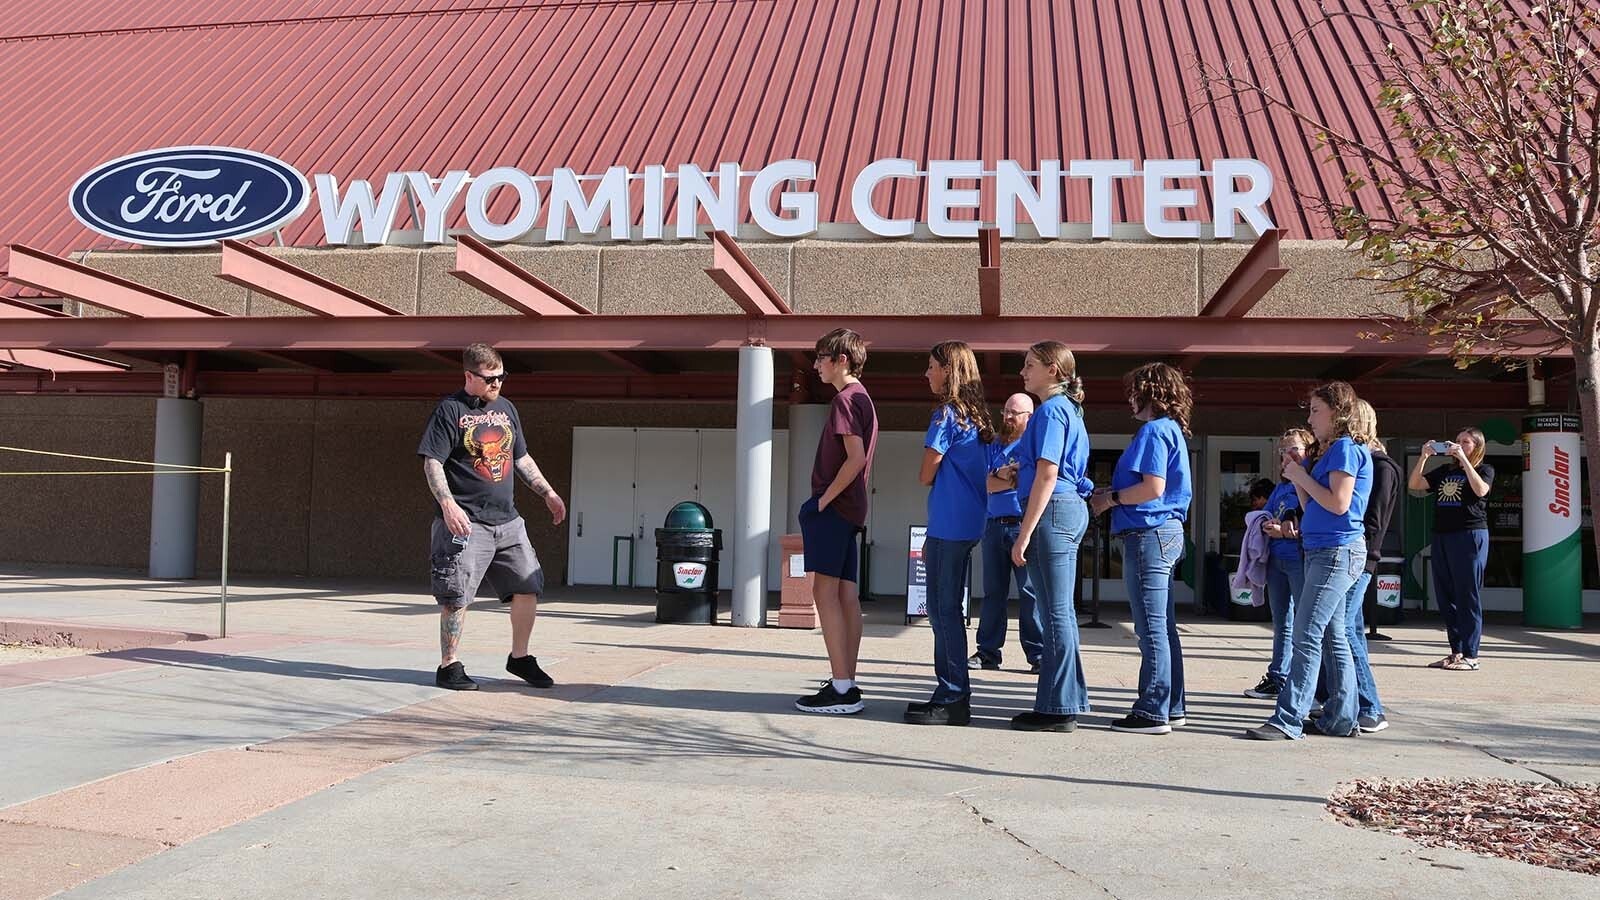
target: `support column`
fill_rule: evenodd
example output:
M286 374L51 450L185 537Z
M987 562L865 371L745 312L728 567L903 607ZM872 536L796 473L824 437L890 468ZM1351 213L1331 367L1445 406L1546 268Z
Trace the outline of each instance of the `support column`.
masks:
M830 408L829 404L807 403L790 403L788 411L788 483L786 531L798 529L797 519L800 507L811 497L811 472L818 444Z
M732 625L757 628L765 624L767 598L765 581L771 528L774 358L770 347L746 345L739 349L736 438L734 526L729 545L733 560Z
M195 578L200 482L196 474L153 475L149 561L149 577L163 579ZM155 462L191 466L200 466L203 408L198 400L160 397L157 401L154 458Z

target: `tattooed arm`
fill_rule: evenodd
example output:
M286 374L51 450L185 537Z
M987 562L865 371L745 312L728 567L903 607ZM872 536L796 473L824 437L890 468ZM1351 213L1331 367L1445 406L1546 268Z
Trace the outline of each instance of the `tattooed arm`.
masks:
M515 461L515 468L522 481L542 497L552 516L553 523L558 525L565 519L566 509L564 502L543 475L530 455L525 454Z
M441 462L431 458L425 458L423 464L425 479L431 493L441 509L446 526L454 535L468 535L471 530L470 520L457 503L450 491Z

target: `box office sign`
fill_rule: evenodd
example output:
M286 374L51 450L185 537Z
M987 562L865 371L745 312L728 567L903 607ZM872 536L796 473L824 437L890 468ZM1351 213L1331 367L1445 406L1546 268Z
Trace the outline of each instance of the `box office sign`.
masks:
M409 223L404 242L444 243L449 223L463 216L467 232L491 242L562 242L578 236L618 241L697 240L705 227L734 233L746 219L773 238L796 238L815 234L821 222L815 161L786 158L752 170L727 162L708 172L695 165L646 165L639 171L616 165L593 175L559 167L546 174L505 165L478 172L450 170L437 177L421 169L388 173L378 182L317 173L313 178L322 228L330 245L381 245L401 240L399 225ZM910 159L888 158L871 162L851 175L848 200L857 225L876 238L906 238L924 232L940 238L975 238L982 223L962 216L979 211L1007 238L1016 237L1023 222L1041 239L1060 239L1066 226L1086 225L1092 238L1111 238L1114 188L1130 180L1139 183L1143 232L1157 239L1199 239L1203 234L1200 221L1170 218L1174 212L1198 209L1201 189L1208 190L1214 238L1232 239L1241 220L1258 234L1274 227L1266 210L1275 183L1269 167L1254 159L1114 159L1042 160L1031 170L1015 160L933 160L922 166ZM287 163L253 151L222 147L177 147L146 151L111 161L80 178L71 191L72 212L89 228L116 239L152 246L190 246L266 233L297 218L308 205L310 189L304 176ZM925 198L916 217L893 217L882 208L890 186ZM1088 222L1068 222L1064 212L1073 199L1087 203Z

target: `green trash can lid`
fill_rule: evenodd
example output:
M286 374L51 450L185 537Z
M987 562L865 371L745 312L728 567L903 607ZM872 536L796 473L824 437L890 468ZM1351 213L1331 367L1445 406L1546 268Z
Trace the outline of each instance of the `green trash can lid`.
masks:
M662 527L667 530L708 530L714 528L710 512L702 504L693 501L681 501L668 512Z

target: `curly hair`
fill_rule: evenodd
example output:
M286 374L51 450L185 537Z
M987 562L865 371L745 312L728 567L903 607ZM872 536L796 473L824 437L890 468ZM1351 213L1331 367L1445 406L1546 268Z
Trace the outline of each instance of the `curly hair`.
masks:
M993 441L995 434L975 355L963 341L945 341L931 347L930 356L948 372L943 389L938 396L938 406L952 408L960 424L978 427L980 441L986 444Z
M1029 348L1028 352L1045 368L1054 367L1062 380L1055 383L1050 393L1062 393L1081 407L1085 401L1085 393L1082 380L1077 373L1074 355L1062 342L1048 340L1036 343Z
M1185 436L1192 436L1190 422L1193 410L1192 393L1182 373L1166 363L1152 362L1141 366L1127 373L1123 379L1126 396L1139 410L1147 410L1152 418L1168 417L1177 423Z
M1373 436L1364 432L1356 420L1358 395L1349 384L1341 381L1334 381L1323 384L1310 392L1307 403L1312 398L1319 400L1331 410L1331 421L1334 441L1339 437L1348 437L1356 443L1366 445ZM1319 458L1326 449L1319 440L1308 451L1308 462Z

